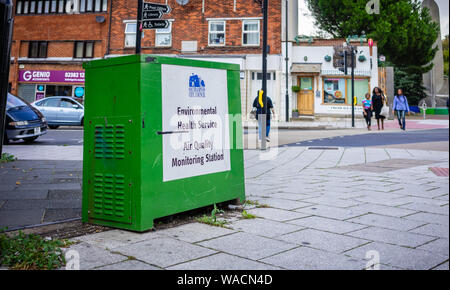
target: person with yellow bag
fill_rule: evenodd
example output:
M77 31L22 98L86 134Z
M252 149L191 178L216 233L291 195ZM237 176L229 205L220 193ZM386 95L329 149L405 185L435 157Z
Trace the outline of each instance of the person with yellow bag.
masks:
M270 118L271 120L271 112L274 116L275 114L274 109L272 101L270 97L266 96L267 100L267 106L266 115L267 113L266 122L266 138L267 142L270 142L269 136L271 124ZM258 90L258 94L253 103L253 107L256 108L256 118L258 121L258 117L263 111L263 106L264 106L262 98L263 93L262 90ZM258 128L259 134L258 132L259 140L261 140L261 128Z

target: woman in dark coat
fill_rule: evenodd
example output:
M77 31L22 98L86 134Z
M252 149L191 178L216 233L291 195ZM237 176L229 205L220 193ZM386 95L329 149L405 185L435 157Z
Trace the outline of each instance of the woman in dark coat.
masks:
M384 122L385 116L381 115L380 114L382 108L385 103L385 97L381 89L377 87L376 86L373 90L372 101L372 111L374 111L376 120L377 120L378 130L380 130L380 119L381 121L381 127L383 131L384 129Z

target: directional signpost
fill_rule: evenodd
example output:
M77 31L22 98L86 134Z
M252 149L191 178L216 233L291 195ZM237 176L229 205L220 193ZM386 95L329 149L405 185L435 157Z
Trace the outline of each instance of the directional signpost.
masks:
M171 12L171 9L169 5L139 1L138 4L137 23L141 24L137 27L136 40L136 54L139 54L141 50L141 41L142 29L164 29L170 27L170 22L167 20L161 20L162 16Z

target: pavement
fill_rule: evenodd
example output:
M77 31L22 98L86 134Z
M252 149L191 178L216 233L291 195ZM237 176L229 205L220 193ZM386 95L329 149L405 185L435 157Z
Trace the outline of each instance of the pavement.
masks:
M423 131L391 132L371 132L385 143L370 147L362 143L357 146L350 146L355 135L364 132L344 134L342 138L334 135L348 131L324 131L310 132L310 136L335 137L347 142L325 147L297 144L290 146L271 147L267 152L249 149L245 150L246 198L265 206L251 206L246 210L257 217L253 219L243 219L239 211L227 217L226 229L193 222L170 228L142 233L114 230L72 238L78 243L67 249L79 252L81 269L247 269L255 270L272 269L449 269L449 150L431 150L426 147L411 148L412 144L431 144L448 142L448 130L436 133L441 127L433 127ZM20 157L18 161L0 165L0 224L11 223L10 226L20 226L19 218L23 217L22 225L38 221L43 222L79 216L81 172L81 146L28 146L10 145L4 150ZM415 136L420 143L392 144L388 141L399 136L408 136L422 132L425 137ZM292 144L290 132L281 142L287 145ZM41 147L52 147L52 154L42 155L48 148ZM39 154L28 154L29 150L41 150ZM445 135L436 139L436 135ZM397 145L401 148L390 148Z

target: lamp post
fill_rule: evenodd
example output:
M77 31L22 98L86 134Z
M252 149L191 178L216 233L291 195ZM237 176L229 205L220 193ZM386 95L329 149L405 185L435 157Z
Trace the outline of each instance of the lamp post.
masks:
M286 78L285 82L286 82L285 86L286 86L285 102L285 106L286 122L289 122L289 92L288 88L289 84L289 74L288 69L289 71L289 66L288 47L289 49L288 40L289 35L288 32L288 25L289 27L288 18L288 7L289 3L288 0L286 0L286 6L285 15L286 19L285 28L285 44L286 56L285 60L286 68L286 74L285 78Z
M263 105L262 109L262 113L259 117L260 122L259 126L261 133L261 150L266 150L266 143L267 121L267 38L268 16L268 0L263 0L263 37L262 60L262 71L263 75L262 82L262 88L263 94L262 99Z

